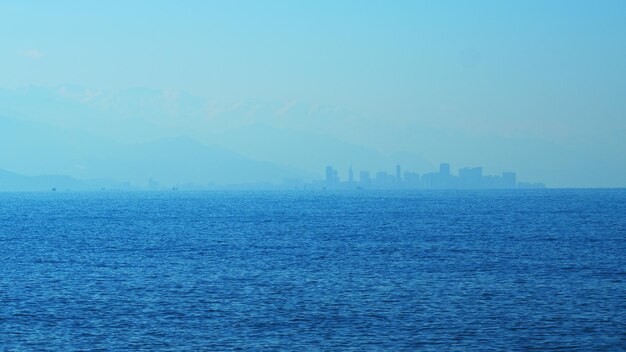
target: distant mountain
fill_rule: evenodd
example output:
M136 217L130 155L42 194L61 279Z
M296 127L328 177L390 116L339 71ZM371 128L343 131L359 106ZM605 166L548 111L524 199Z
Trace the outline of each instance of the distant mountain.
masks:
M421 172L434 169L433 164L412 153L397 153L385 155L374 149L349 144L330 136L307 131L278 128L260 124L254 124L209 135L207 138L240 154L259 160L268 160L321 174L325 165L333 165L338 168L343 178L347 177L347 170L351 164L357 170L369 170L373 172L380 170L394 171L397 163L406 168Z
M181 134L172 124L168 124L170 115L161 111L167 108L167 103L160 103L159 95L155 90L141 89L136 89L119 92L110 92L70 85L66 85L52 88L35 86L29 86L14 90L0 89L0 115L7 116L24 121L36 123L41 123L62 128L69 127L89 133L95 136L106 137L121 142L134 142L147 141L159 138Z
M105 189L111 189L126 190L131 189L130 185L110 180L93 180L85 181L77 180L71 177L62 175L52 175L26 176L5 170L0 169L0 192L13 191L35 191L39 192L44 191L63 191L67 190L78 191L91 191Z
M116 176L140 185L152 177L167 185L174 185L182 183L194 183L200 185L206 185L210 183L221 185L264 182L280 183L286 178L308 178L307 174L295 168L283 167L267 162L260 162L251 160L219 147L205 145L187 137L180 137L159 140L147 143L118 145L106 153L84 160L83 165L85 174L109 177Z
M75 189L81 186L80 182L72 178L65 176L47 176L29 177L15 173L0 169L0 191L49 191L54 188L65 189Z
M220 131L257 124L262 124L278 128L324 131L334 131L333 126L340 124L358 127L357 122L362 122L362 117L343 109L298 102L243 100L245 101L215 101L180 91L159 90L146 88L134 88L115 91L102 90L73 85L64 85L56 87L29 86L14 90L0 89L0 114L17 118L59 126L70 126L98 135L105 136L123 142L135 142L187 134L191 131L199 131L203 132Z
M205 184L209 182L259 182L279 179L281 175L287 178L322 178L325 165L334 165L345 179L348 166L352 164L355 170L392 171L398 163L403 169L423 173L434 170L439 162L450 162L454 171L462 167L484 166L485 172L516 171L521 178L534 182L544 182L550 186L576 187L585 186L619 186L624 184L626 168L619 162L626 147L625 128L615 128L612 135L604 137L572 138L562 141L525 134L523 129L516 133L499 135L477 122L472 128L442 124L428 125L418 116L405 116L401 118L365 117L344 109L295 101L215 101L183 92L140 88L111 91L66 85L52 88L31 86L14 90L0 89L0 115L12 117L14 122L0 121L0 166L26 174L54 173L83 178L99 177L96 170L112 178L127 179L142 185L151 177L167 183L190 182ZM157 167L137 162L144 157L162 164ZM162 165L176 165L176 161L185 175ZM180 140L179 136L188 136L200 146ZM165 158L166 150L175 150L179 154ZM182 161L198 165L190 171ZM229 155L227 160L216 155ZM458 120L464 121L461 111ZM18 147L21 153L12 153Z
M307 104L300 102L267 102L263 101L215 102L183 92L136 88L119 91L105 91L76 86L66 85L53 88L31 86L16 90L0 90L0 114L17 118L23 123L55 127L64 131L69 128L87 132L90 146L84 153L110 158L104 152L93 153L93 149L111 150L110 142L114 141L126 145L132 144L141 149L150 146L159 150L167 147L154 144L156 140L175 140L180 136L188 136L204 144L206 153L216 155L218 149L233 151L230 158L255 160L255 166L242 168L237 177L246 182L265 177L275 181L279 176L267 169L270 164L284 165L285 177L322 177L324 166L332 164L345 173L351 162L357 170L364 169L374 170L385 169L391 171L398 162L415 171L433 170L432 164L414 153L383 154L376 150L349 143L332 134L338 125L353 126L346 130L358 133L362 118L348 111L332 107ZM43 130L42 140L53 139L53 150L66 156L66 160L80 151L61 150L63 143ZM86 167L86 158L78 158L71 163L77 168ZM120 164L125 157L116 151L114 161ZM179 151L198 155L196 148L187 143L194 151ZM143 177L140 172L133 172L132 179ZM48 165L50 160L38 160L39 165ZM231 169L233 165L222 160L222 164ZM65 140L82 138L75 136L61 138ZM172 180L177 177L168 171ZM216 182L227 181L218 177ZM73 176L79 170L71 170ZM295 169L306 170L298 173ZM105 138L108 143L100 143Z
M33 122L26 122L0 116L0 130L2 134L0 141L0 166L28 175L45 174L63 174L80 179L113 179L131 182L136 185L146 186L150 178L159 181L164 187L186 183L205 185L209 183L222 184L231 184L265 182L280 182L285 178L308 178L308 174L295 168L278 166L271 163L254 161L220 147L202 144L186 137L167 138L145 143L118 143L111 140L68 128L60 128Z
M64 175L49 175L27 176L1 169L0 170L0 192L7 192L34 191L38 192L47 191L83 191L112 190L132 190L137 188L127 183L108 179L102 179L80 180Z

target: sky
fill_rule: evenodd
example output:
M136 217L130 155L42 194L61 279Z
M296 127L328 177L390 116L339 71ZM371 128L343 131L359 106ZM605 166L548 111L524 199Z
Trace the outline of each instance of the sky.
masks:
M542 172L531 171L532 155L515 167L538 179L566 186L626 186L626 171L624 135L626 131L626 1L281 1L111 1L89 2L61 1L3 1L0 6L0 88L11 90L27 86L55 87L70 84L113 92L136 87L184 92L213 101L305 102L314 106L332 106L358 117L357 127L340 119L323 127L294 123L288 127L333 136L351 143L387 152L406 151L419 154L435 163L450 160L461 166L480 163L479 153L498 148L498 140L505 139L522 149L535 150L537 144L550 148L541 165L558 165L560 151L576 154L581 164L607 168L612 177L591 173L575 180L563 178L576 172L572 163ZM410 131L420 130L420 137L431 134L423 129L431 129L443 136L442 145L415 143ZM454 147L461 135L471 140L488 140L490 147L473 148L474 142ZM506 156L493 159L493 170L505 165Z

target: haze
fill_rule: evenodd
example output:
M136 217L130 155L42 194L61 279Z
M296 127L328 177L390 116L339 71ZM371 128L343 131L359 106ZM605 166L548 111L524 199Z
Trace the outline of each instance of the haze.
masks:
M185 182L225 184L279 182L284 178L323 179L326 165L333 165L344 179L349 168L393 171L396 164L419 174L435 170L440 162L450 163L454 173L461 167L484 166L486 173L516 171L519 179L555 187L626 187L626 1L550 1L309 1L169 1L35 2L3 1L0 12L0 169L27 176L64 175L81 180L108 179L145 187L152 178L167 186Z

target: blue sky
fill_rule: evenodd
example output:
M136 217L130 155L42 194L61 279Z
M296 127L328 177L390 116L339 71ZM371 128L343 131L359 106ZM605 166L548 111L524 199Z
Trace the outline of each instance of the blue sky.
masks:
M626 1L319 1L115 1L83 2L5 1L0 4L0 45L1 89L32 85L52 86L68 84L115 90L138 87L185 91L211 99L235 101L245 99L307 102L341 107L373 121L405 126L416 123L438 128L503 137L531 137L584 149L597 156L625 145L616 140L626 131L624 95L626 88Z

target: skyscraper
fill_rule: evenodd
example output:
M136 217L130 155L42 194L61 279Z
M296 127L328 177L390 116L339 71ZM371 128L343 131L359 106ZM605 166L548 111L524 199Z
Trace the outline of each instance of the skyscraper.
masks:
M351 183L355 182L354 181L354 177L352 165L350 163L349 170L348 181Z
M371 182L370 177L370 173L367 171L360 171L360 173L359 180L362 186L369 186Z
M439 168L439 172L442 176L443 175L449 176L450 174L450 164L446 163L441 163Z
M331 166L327 166L325 170L326 180L325 179L327 186L333 186L339 183L339 179L337 170L336 170Z
M460 169L459 170L459 180L461 188L469 188L474 189L483 187L483 171L482 167L477 167L471 168L465 167Z

